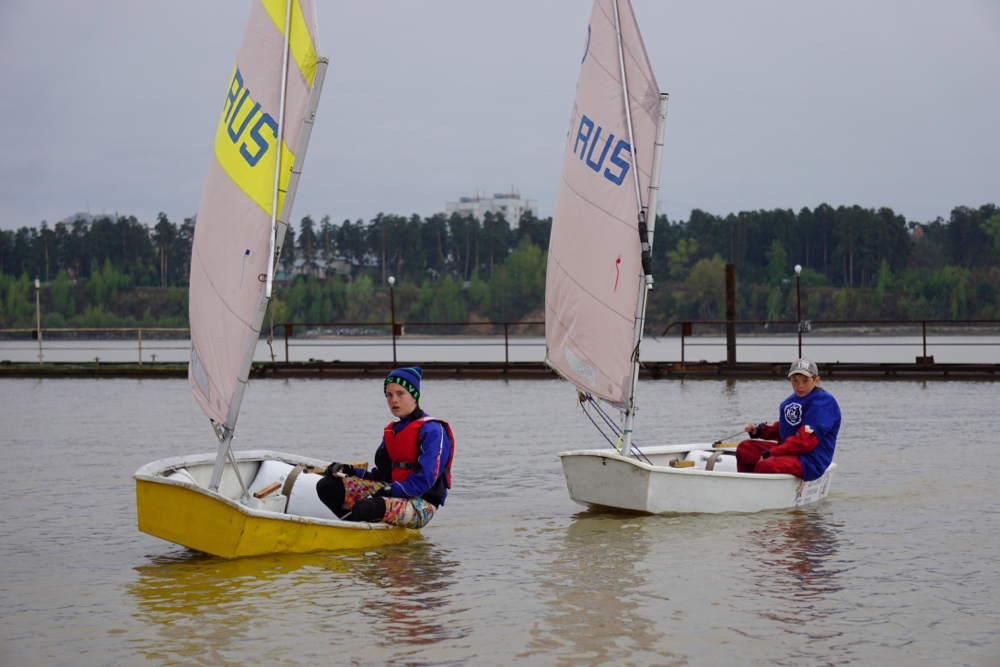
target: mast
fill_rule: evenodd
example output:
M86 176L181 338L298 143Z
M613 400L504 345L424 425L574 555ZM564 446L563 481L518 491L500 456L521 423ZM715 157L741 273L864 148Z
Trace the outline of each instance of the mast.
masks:
M641 217L642 207L641 190L638 177L638 166L636 160L636 155L629 99L628 85L625 68L623 44L617 0L613 0L613 4L618 55L624 107L633 167L632 171L637 205Z
M278 199L280 180L280 153L275 162L270 236L269 241L269 257L273 258L268 262L265 284L265 295L268 299L272 294L274 270L278 255L276 248L278 244L276 239L278 218ZM276 140L279 148L283 140L284 134L284 125L285 105L287 86L287 71L290 46L290 28L292 0L286 0L286 5L284 31L284 42L282 52L282 62L278 125Z
M617 0L613 0L614 17L623 100L632 158L632 169L638 215L637 224L641 247L642 256L643 278L640 282L635 314L634 333L631 357L632 361L630 370L628 407L625 412L625 421L620 449L620 453L628 457L631 453L631 444L635 407L635 392L638 374L639 352L644 323L647 292L652 289L651 256L646 221L646 212L642 204L641 190L638 175L638 167L624 57L624 52L618 4ZM662 139L660 127L658 123L657 133L658 141Z
M260 293L252 327L245 347L236 389L229 407L225 424L216 428L220 443L209 487L213 491L217 491L227 457L233 459L231 444L243 396L249 380L249 374L270 296L270 290L265 286ZM315 76L291 170L280 218L276 219L276 234L272 235L274 250L268 263L268 272L272 272L282 247L299 181L302 171L329 60L320 56L317 60ZM283 110L284 104L283 98L280 104Z
M639 294L636 306L634 340L630 378L629 406L626 412L620 453L625 456L630 456L635 410L635 397L640 363L639 354L643 333L648 293L652 288L652 277L646 263L651 256L651 252L658 202L660 173L668 97L667 93L660 93L658 109L657 124L648 196L648 214L649 218L647 238L643 240L643 260L645 280L639 282ZM641 237L646 230L643 212L640 208L639 221Z

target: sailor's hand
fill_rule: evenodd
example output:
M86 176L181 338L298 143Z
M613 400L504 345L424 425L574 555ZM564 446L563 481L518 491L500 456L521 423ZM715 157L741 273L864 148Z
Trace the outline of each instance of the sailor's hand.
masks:
M392 487L391 483L384 485L372 494L373 497L392 497Z
M768 450L764 450L761 454L761 459L765 459L769 458L771 454L769 448Z
M747 424L744 430L753 438L758 429L758 425L754 424Z
M351 465L336 462L332 462L325 470L325 474L329 476L334 476L339 473L345 476L353 477L356 476L356 471Z

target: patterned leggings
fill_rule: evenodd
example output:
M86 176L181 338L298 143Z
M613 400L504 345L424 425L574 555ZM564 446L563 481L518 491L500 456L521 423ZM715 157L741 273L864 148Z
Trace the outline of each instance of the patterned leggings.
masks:
M406 499L408 498L382 497L386 507L385 513L381 520L384 523L418 529L426 525L432 518L436 509L434 505L421 498ZM342 478L345 493L343 507L350 510L360 500L372 495L384 486L383 483L351 477Z

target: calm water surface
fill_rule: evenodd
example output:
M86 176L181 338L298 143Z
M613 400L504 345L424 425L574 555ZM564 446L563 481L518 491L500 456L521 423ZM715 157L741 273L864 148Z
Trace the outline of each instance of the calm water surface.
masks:
M424 408L452 422L458 439L454 488L447 504L415 542L375 550L226 561L191 552L137 531L132 474L143 464L165 456L214 451L214 436L182 380L0 380L3 463L0 479L0 665L263 664L371 664L383 661L433 665L999 664L1000 580L994 563L1000 548L1000 510L996 480L1000 450L995 423L1000 386L973 382L829 382L845 416L829 500L802 511L647 517L586 512L568 500L556 452L598 442L574 404L574 392L560 380L428 380L424 387ZM333 459L371 458L382 426L390 419L377 383L369 380L262 380L249 387L240 422L238 448L264 447ZM777 381L649 381L640 386L637 442L710 441L736 433L746 421L772 419L788 387Z

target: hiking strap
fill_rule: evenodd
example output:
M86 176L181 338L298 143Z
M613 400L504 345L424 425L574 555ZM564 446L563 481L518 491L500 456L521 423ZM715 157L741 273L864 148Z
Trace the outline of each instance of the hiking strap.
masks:
M282 487L281 494L289 498L296 479L302 473L305 468L303 465L296 465L286 478L283 486Z

